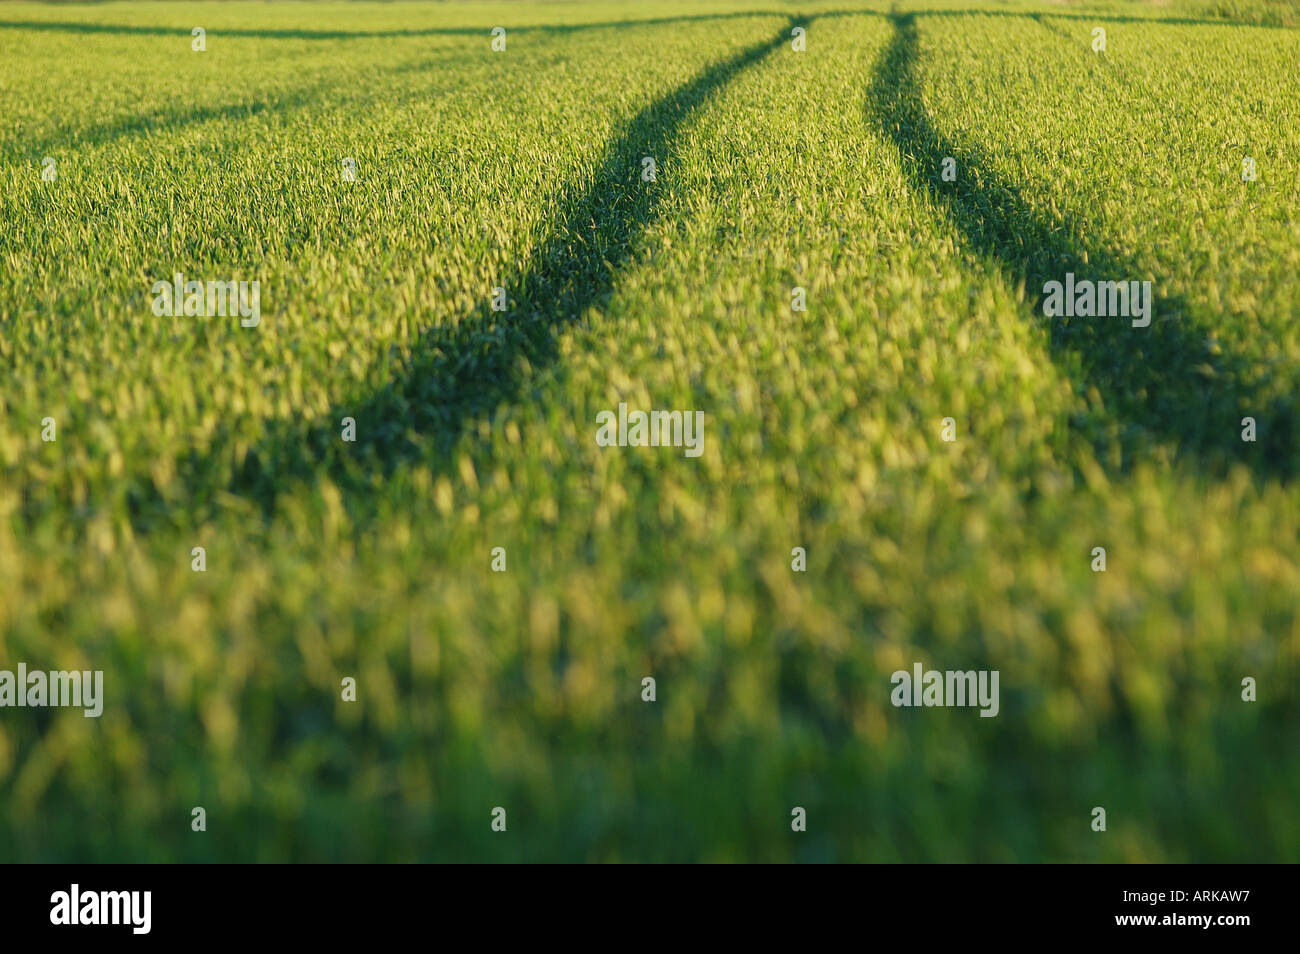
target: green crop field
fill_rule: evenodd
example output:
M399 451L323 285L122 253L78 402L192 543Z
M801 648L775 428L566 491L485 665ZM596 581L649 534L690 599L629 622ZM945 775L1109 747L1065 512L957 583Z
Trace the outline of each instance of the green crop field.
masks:
M0 681L0 861L1300 861L1300 4L1274 1L634 2L0 4L0 671L103 672L99 707L20 704ZM998 672L997 707L896 705L893 673L924 670ZM601 430L621 407L702 421L694 446L609 446ZM1054 313L1050 284L1081 281L1133 284L1132 313ZM210 283L257 282L257 298L214 310ZM1149 282L1149 325L1136 317L1141 283Z

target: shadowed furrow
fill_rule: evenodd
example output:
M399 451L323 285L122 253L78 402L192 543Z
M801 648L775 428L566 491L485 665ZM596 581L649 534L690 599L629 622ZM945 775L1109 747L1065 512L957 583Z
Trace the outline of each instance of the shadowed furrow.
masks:
M1123 467L1127 466L1152 436L1171 443L1177 452L1217 474L1235 461L1246 462L1257 474L1288 478L1296 471L1294 409L1290 399L1264 399L1246 362L1235 355L1215 352L1210 340L1215 318L1194 302L1161 292L1158 280L1154 283L1154 316L1149 327L1132 327L1125 317L1051 319L1052 353L1082 385L1096 387L1109 415L1120 419ZM894 15L895 33L881 60L867 96L866 112L896 145L911 183L942 209L974 251L997 262L1015 280L1023 280L1039 317L1043 315L1041 294L1045 284L1073 273L1080 280L1121 281L1152 277L1142 265L1098 244L1079 239L1084 231L1068 212L1059 219L1043 215L1022 196L1016 184L1000 178L977 147L966 147L948 139L930 123L917 70L919 41L915 15ZM1258 442L1242 443L1240 433L1243 415L1259 421ZM955 182L941 181L942 165L951 156L961 171ZM1101 461L1110 456L1105 434L1090 433Z

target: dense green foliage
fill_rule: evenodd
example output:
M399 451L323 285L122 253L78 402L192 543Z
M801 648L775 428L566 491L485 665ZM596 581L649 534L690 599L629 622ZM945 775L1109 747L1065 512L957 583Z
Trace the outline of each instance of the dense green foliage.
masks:
M0 15L0 668L103 669L107 699L99 720L72 709L0 708L0 860L1299 860L1300 459L1295 418L1300 369L1300 40L1294 3L1144 4L650 2L9 5ZM1041 285L1066 273L1154 282L1155 321L1043 317ZM914 664L1001 672L1001 713L890 705L890 673ZM596 413L627 405L705 411L704 453L596 446ZM151 285L173 276L260 281L263 321L154 315ZM508 809L508 832L490 831L492 807ZM808 831L791 832L791 807L807 808ZM490 572L491 548L507 549L507 572ZM1258 419L1258 441L1241 441L1242 417ZM1090 830L1092 807L1107 808L1108 831ZM792 572L791 548L807 548L807 572ZM357 442L339 439L343 416L356 418ZM358 702L341 700L343 677L357 678ZM190 831L191 807L202 805L208 831ZM806 288L808 311L791 311L792 287ZM490 309L493 288L506 288L510 311ZM657 702L641 701L643 676L657 679Z

